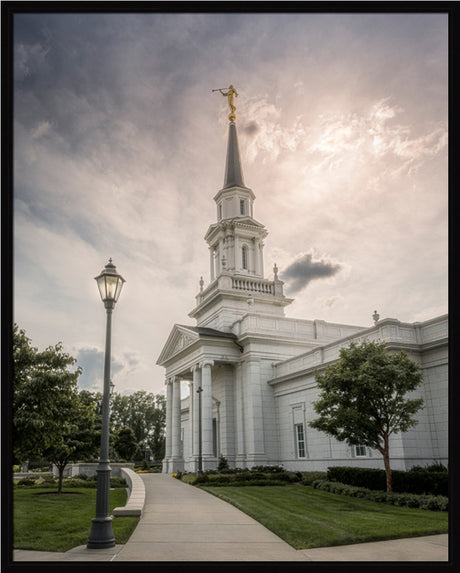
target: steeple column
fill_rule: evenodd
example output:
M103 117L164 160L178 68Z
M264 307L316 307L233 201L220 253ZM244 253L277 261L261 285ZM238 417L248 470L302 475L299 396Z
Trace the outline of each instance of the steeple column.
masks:
M215 277L215 259L214 248L212 247L209 248L210 258L210 280L211 282L214 281Z
M259 240L258 245L258 257L260 268L260 275L263 276L264 274L264 267L263 252L264 244L262 240Z

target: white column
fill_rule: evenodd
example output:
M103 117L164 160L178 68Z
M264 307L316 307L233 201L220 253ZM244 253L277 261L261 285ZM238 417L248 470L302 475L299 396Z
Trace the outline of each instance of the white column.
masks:
M263 252L264 244L262 240L260 240L259 245L259 253L258 251L260 270L260 274L263 278L264 276L264 267Z
M265 449L264 444L263 419L262 394L260 375L260 360L256 359L252 359L245 363L245 374L244 378L245 398L245 404L246 408L245 415L245 421L246 453L249 464L257 465L261 462L263 462Z
M192 454L194 459L197 459L199 452L199 397L197 393L198 388L201 386L201 370L199 365L195 365L191 370L193 373L193 416L192 431L193 435L192 444Z
M220 439L220 403L217 399L213 398L216 404L216 457L219 458L221 454Z
M173 390L172 383L171 379L166 379L166 387L167 391L166 404L166 430L165 457L165 462L163 468L164 472L168 473L170 469L169 466L169 462L171 457L172 449L172 394Z
M244 424L244 399L242 383L242 373L243 367L242 363L236 364L235 381L236 385L235 392L235 409L236 431L236 461L239 468L244 464L245 456Z
M214 252L214 248L212 247L209 248L210 256L210 282L212 282L215 278L215 263L214 258L215 260Z
M180 457L180 443L181 431L180 392L180 379L177 377L173 377L172 380L173 387L172 406L172 450L171 454L173 460L178 460Z
M210 360L206 360L201 363L202 373L202 378L201 385L203 390L202 395L202 450L203 460L208 459L213 457L213 443L212 412L213 408L212 397L212 390L211 367L213 366L214 362Z

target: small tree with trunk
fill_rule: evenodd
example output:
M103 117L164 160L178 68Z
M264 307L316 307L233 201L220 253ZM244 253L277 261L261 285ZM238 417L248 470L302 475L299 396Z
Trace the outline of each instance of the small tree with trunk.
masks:
M118 432L115 439L114 448L120 457L126 460L132 459L137 448L137 444L136 437L132 428L128 427L122 427Z
M92 395L89 391L82 390L80 393L75 395L71 406L66 411L67 417L66 421L62 424L61 433L44 452L44 457L48 460L55 464L58 470L58 494L62 493L63 478L65 467L72 461L93 456L97 453L100 442L100 435L95 426L95 413L94 400Z
M393 353L387 352L385 343L366 341L361 344L351 343L349 347L341 349L339 362L327 367L323 374L317 373L316 380L320 391L319 400L313 403L318 418L308 424L313 427L351 445L363 445L377 450L382 454L385 468L387 491L392 491L392 481L389 446L390 436L399 432L404 432L418 423L414 416L423 406L423 398L407 398L406 394L416 389L422 383L422 374L419 366L402 351Z

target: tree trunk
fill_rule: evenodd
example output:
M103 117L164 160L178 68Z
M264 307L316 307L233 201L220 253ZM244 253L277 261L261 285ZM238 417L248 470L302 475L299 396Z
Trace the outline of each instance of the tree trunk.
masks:
M387 492L392 492L392 473L390 465L389 450L389 440L387 436L385 436L384 443L384 447L382 452L384 463L385 470L386 474L386 480Z
M63 465L57 465L59 474L58 479L59 479L58 484L58 494L60 494L62 493L62 489L63 475L65 467L68 464Z

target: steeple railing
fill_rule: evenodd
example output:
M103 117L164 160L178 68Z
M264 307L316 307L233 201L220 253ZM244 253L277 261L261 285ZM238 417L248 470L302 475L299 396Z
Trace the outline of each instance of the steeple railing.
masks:
M268 281L264 279L259 280L251 278L240 278L232 277L232 289L237 290L242 290L248 292L254 292L258 293L274 295L275 293L275 283L272 281Z

